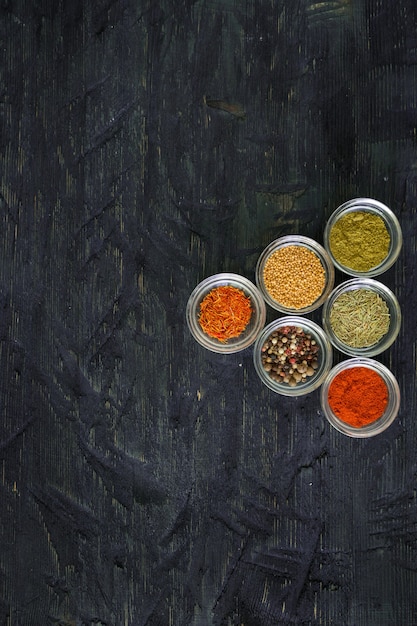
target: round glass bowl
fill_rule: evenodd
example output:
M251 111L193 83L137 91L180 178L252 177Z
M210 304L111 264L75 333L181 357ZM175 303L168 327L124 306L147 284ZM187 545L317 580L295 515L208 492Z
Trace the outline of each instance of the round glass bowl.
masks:
M312 321L306 318L295 316L286 316L275 320L265 327L255 343L253 356L255 369L262 382L276 393L287 396L301 396L311 392L320 386L330 370L332 363L332 346L322 328Z
M287 314L300 315L311 312L321 306L333 288L334 280L334 267L330 257L324 248L313 239L299 235L287 235L273 241L265 248L258 259L255 272L256 283L268 304L276 310Z
M390 289L378 281L368 278L354 278L342 283L333 290L322 308L322 325L334 347L345 354L352 356L359 356L370 357L381 353L391 346L397 337L401 326L401 310L397 298Z
M265 325L266 317L266 307L262 295L253 283L244 277L234 273L220 273L211 276L199 283L190 295L186 308L186 318L189 329L195 340L205 348L214 352L226 354L238 352L252 345ZM231 338L224 342L212 337L204 332L199 322L200 312L200 305L204 298L213 290L223 286L230 286L242 291L250 300L252 311L250 319L248 324L239 336Z
M376 200L367 198L355 198L341 205L333 212L326 224L324 232L324 245L334 264L341 271L349 275L359 277L372 277L381 274L389 269L397 259L402 247L402 232L400 224L392 210L382 203Z
M320 392L322 409L329 423L340 432L351 437L360 438L372 437L382 432L390 426L398 414L400 403L400 391L398 383L395 377L389 369L379 362L365 357L356 357L344 361L333 367L324 381ZM366 368L380 376L386 386L387 392L387 403L383 412L378 418L366 425L356 427L344 421L335 413L336 407L332 410L329 403L329 390L337 376L355 368ZM350 411L353 411L362 418L366 417L364 408L359 400L346 395L342 401ZM375 399L381 399L381 393L374 385ZM350 383L351 390L354 383ZM366 390L370 392L371 386Z

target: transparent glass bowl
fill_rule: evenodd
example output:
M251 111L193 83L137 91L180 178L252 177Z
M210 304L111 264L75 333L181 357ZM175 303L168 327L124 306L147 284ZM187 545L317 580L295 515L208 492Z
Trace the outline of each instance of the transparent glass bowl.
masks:
M401 311L400 306L396 297L390 289L380 282L370 278L354 278L342 283L333 290L323 306L322 313L322 325L330 340L334 347L345 354L352 356L361 356L370 357L381 353L391 346L397 337L401 326ZM386 303L389 311L390 319L389 327L387 333L383 336L375 343L366 347L353 347L343 341L334 331L330 321L330 318L334 304L340 296L346 293L358 289L364 289L378 294ZM357 327L361 326L359 317L357 321Z
M322 328L312 321L304 317L292 316L285 316L273 321L264 328L255 343L253 357L255 369L262 382L273 391L279 394L287 396L301 396L309 393L316 389L320 386L330 370L332 363L332 346ZM263 349L268 339L275 331L279 331L287 327L295 327L301 329L307 334L311 335L319 349L317 354L318 358L318 367L313 375L306 378L304 382L300 382L293 386L289 386L289 384L275 380L265 368L262 362L262 355L266 352Z
M330 257L324 248L313 239L299 235L288 235L277 239L270 243L263 251L258 259L255 272L256 282L266 301L273 309L288 314L300 315L311 312L321 306L326 299L333 287L334 283L334 267ZM312 303L300 308L289 307L272 297L265 284L264 275L265 266L270 256L279 250L289 246L298 246L307 249L316 255L320 262L325 274L324 281L324 287L321 293ZM309 285L309 274L307 270L303 275L297 274L295 271L292 279L298 288L303 285L305 280Z
M252 345L255 341L265 324L266 318L266 307L262 295L254 284L243 276L231 273L220 273L206 278L195 287L188 300L186 308L186 318L189 329L195 340L205 348L214 352L226 354L238 352ZM232 286L243 291L246 296L251 298L252 314L248 325L240 336L229 339L225 344L215 338L211 337L203 331L199 323L200 303L210 291L221 286Z
M329 423L337 430L342 433L351 437L360 438L365 438L374 436L381 433L389 427L395 419L398 413L401 399L399 385L393 373L386 367L378 361L364 357L356 357L344 361L334 366L328 374L320 390L321 402L322 409ZM371 369L382 377L388 389L388 403L384 412L380 418L366 426L360 427L354 427L341 420L332 410L329 405L328 396L330 386L337 375L346 370L354 367L365 367Z
M368 198L357 198L346 202L338 207L330 217L326 224L323 238L324 246L331 258L336 268L349 275L359 277L371 277L379 275L385 272L395 263L400 253L402 246L402 232L400 224L392 210L382 203L376 200ZM330 245L330 237L333 228L342 217L355 212L366 212L380 217L383 221L388 231L390 238L390 243L387 256L381 262L375 266L370 268L366 271L360 271L343 264L334 254ZM353 249L354 243L353 235L348 245ZM357 230L361 230L360 225Z

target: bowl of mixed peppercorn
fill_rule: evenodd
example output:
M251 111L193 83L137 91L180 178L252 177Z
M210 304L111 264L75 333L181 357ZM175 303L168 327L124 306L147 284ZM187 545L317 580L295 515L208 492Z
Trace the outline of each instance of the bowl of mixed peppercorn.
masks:
M285 314L301 315L313 311L323 304L333 287L334 281L334 267L330 257L324 247L311 238L300 235L286 235L271 242L263 251L258 259L255 271L256 283L269 306Z
M253 358L255 368L262 382L273 391L282 395L291 396L299 396L307 394L318 388L322 384L332 365L332 347L326 335L321 327L309 319L297 316L285 316L275 320L266 326L255 342Z
M254 284L243 276L232 273L219 273L206 278L195 287L188 300L186 310L186 318L189 329L195 340L205 348L213 352L226 354L233 353L246 349L254 343L265 324L266 318L266 306L262 295Z

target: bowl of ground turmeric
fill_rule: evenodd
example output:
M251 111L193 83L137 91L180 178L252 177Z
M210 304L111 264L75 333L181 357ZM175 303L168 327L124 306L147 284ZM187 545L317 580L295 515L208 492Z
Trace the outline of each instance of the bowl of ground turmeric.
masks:
M330 217L326 224L324 232L324 246L336 267L341 271L349 275L357 277L373 277L381 274L388 270L396 261L402 248L402 232L400 224L394 212L382 202L368 198L355 198L339 206Z
M255 271L256 283L267 303L274 309L287 314L301 315L312 311L320 307L324 302L333 288L334 282L334 267L331 259L324 247L314 240L308 237L300 235L286 235L271 242L263 251L258 259Z
M186 308L186 320L190 331L195 340L202 346L211 351L225 354L238 352L252 345L265 325L266 317L266 307L262 295L254 284L244 276L232 273L220 273L208 277L199 283L192 292L188 300Z
M331 369L321 387L321 405L325 416L330 424L338 431L348 436L356 438L365 438L374 436L386 430L393 422L397 416L400 406L400 391L398 383L393 373L384 365L376 360L365 357L355 357L339 363Z

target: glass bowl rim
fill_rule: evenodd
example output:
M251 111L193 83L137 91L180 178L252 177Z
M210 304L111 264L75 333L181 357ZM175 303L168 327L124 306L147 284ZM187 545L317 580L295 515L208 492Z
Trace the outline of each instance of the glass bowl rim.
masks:
M232 354L243 350L251 346L255 341L265 324L266 318L266 306L262 295L257 287L251 280L240 274L229 272L221 272L209 276L200 281L194 288L189 296L186 307L186 320L189 331L195 340L203 347L213 352L224 354ZM203 298L215 287L231 285L244 291L251 299L253 311L253 324L249 322L250 330L244 330L239 337L234 338L226 343L222 343L206 334L199 325L197 315L199 305Z
M379 361L368 357L353 357L342 361L332 367L328 373L321 387L320 396L321 408L327 420L334 429L345 435L355 438L368 438L381 433L387 429L395 420L398 414L401 402L401 394L398 382L395 376L391 370ZM389 404L383 415L374 422L366 426L359 428L353 427L339 419L331 409L328 403L327 396L330 385L337 375L343 371L357 367L366 367L379 374L382 378L387 386L389 397Z
M330 215L325 225L323 236L323 244L333 263L338 270L353 277L364 278L377 276L387 271L397 260L402 249L403 239L401 224L392 209L380 201L375 199L364 197L358 197L349 200L338 206ZM360 271L354 270L342 264L334 257L330 247L329 240L331 229L342 216L357 211L366 211L380 216L383 220L390 234L390 248L387 256L382 262L366 271Z
M315 322L308 318L299 316L283 316L273 320L263 328L255 343L253 351L253 360L255 369L262 383L271 390L280 395L291 397L299 397L308 394L321 386L332 366L333 354L332 346L324 330ZM320 348L323 354L320 364L319 373L311 378L308 382L300 386L290 387L287 385L279 385L272 380L265 372L262 367L260 358L262 345L271 333L278 328L289 325L302 327L305 330L310 331L320 343Z
M354 277L342 282L333 289L323 306L322 313L322 325L329 338L334 348L346 355L354 357L371 357L380 354L389 348L395 341L400 331L402 320L402 314L399 302L395 294L388 286L381 282L372 278L364 277ZM379 294L385 301L390 310L390 326L388 332L375 344L371 346L362 348L354 348L349 346L340 340L332 328L330 322L330 314L332 305L340 295L356 288L361 289L369 289Z
M325 301L334 286L335 272L333 261L325 247L315 240L307 236L295 234L289 234L277 238L269 243L262 251L257 260L255 271L255 281L267 304L275 310L288 315L303 315L319 308ZM311 305L297 309L285 307L271 297L264 284L263 277L263 269L268 258L272 253L283 247L287 247L292 245L304 247L312 251L318 257L326 275L326 281L325 286L321 294Z

